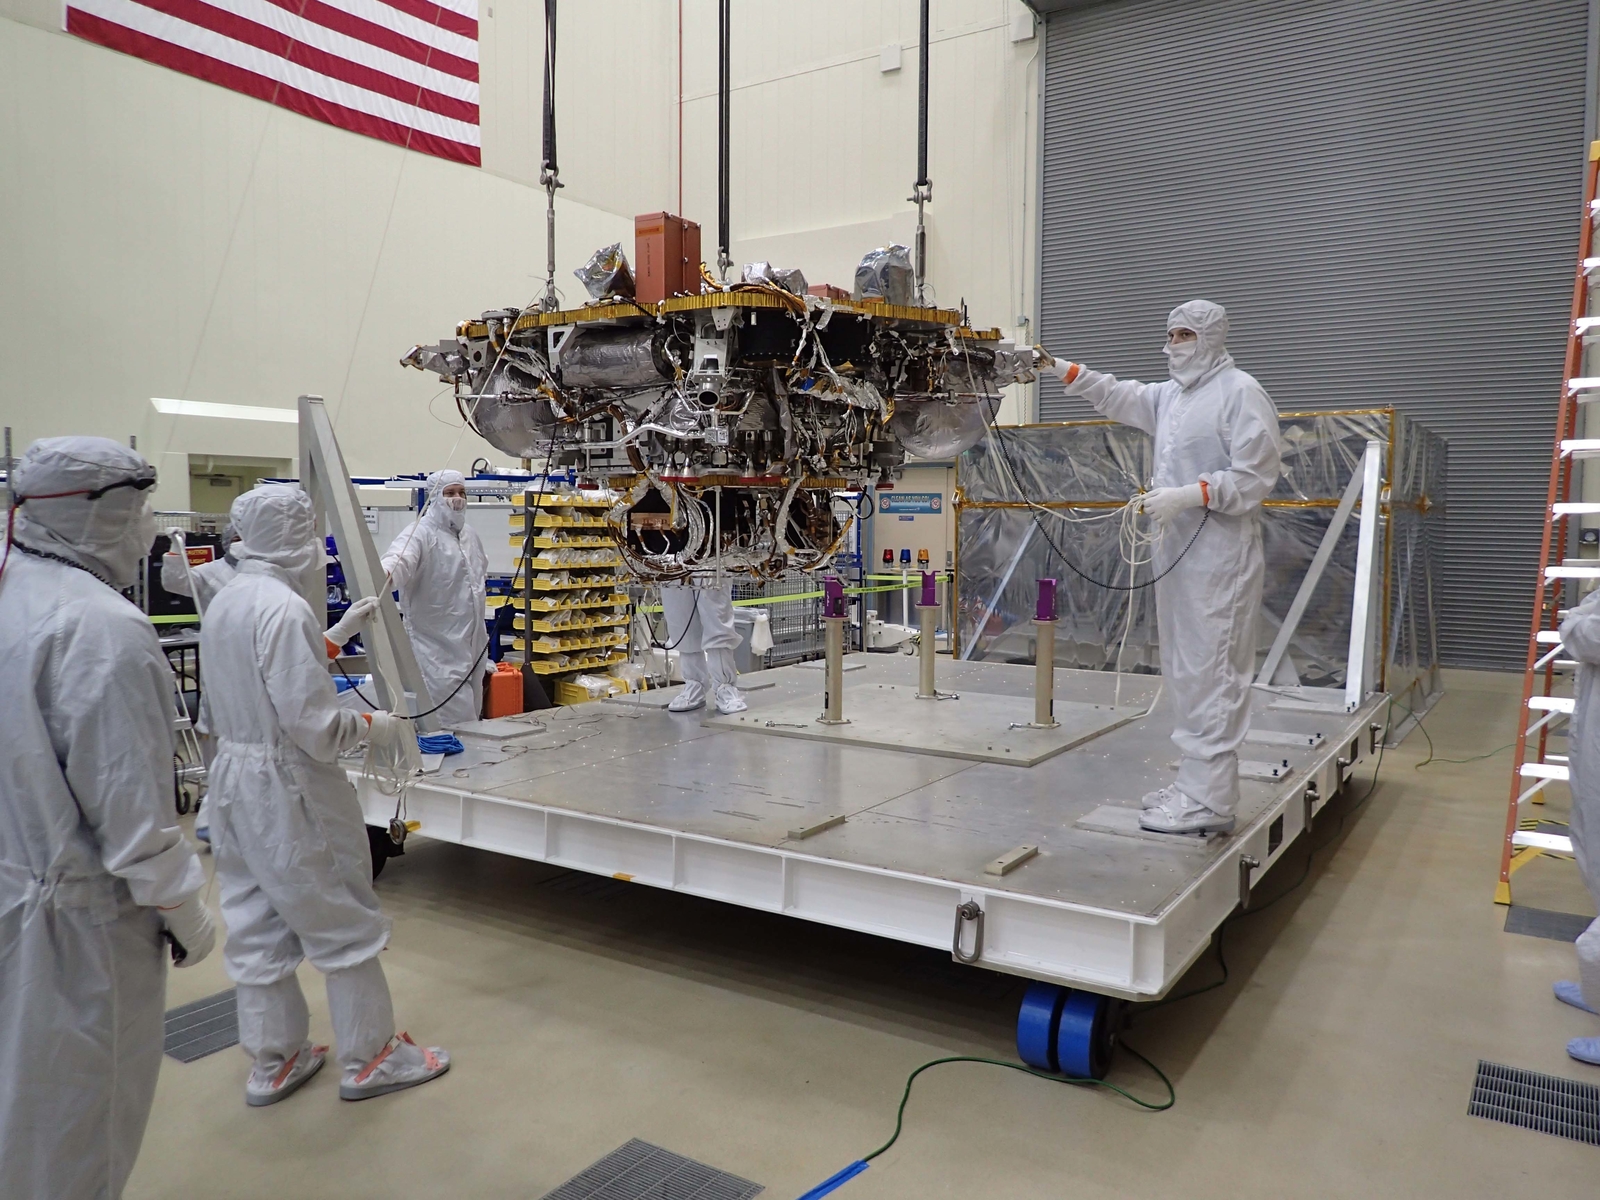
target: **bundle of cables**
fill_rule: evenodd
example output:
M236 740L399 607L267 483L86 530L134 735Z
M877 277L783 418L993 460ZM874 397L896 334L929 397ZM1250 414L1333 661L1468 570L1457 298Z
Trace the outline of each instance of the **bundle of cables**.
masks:
M447 756L463 753L464 745L455 734L446 731L435 734L417 734L417 741L422 754L441 754Z
M398 796L406 784L420 771L422 766L418 739L410 722L387 712L379 711L371 714L366 753L362 769L363 775L372 779L382 793L391 796Z

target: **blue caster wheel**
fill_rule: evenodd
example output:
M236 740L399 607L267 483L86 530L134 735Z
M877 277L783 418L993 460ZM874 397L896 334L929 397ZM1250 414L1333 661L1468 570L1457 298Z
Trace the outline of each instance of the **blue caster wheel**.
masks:
M1018 1053L1023 1062L1038 1070L1055 1071L1059 1069L1057 1055L1058 1032L1063 1009L1069 994L1065 988L1035 980L1029 984L1022 1001L1018 1016L1016 1040Z
M1057 1020L1052 1067L1073 1078L1102 1079L1109 1070L1115 1038L1118 1006L1108 997L1090 992L1074 990L1066 995Z

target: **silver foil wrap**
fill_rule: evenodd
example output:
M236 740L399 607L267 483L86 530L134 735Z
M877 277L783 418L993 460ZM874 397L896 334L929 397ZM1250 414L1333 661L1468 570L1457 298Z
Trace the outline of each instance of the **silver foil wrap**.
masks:
M911 305L914 296L915 274L909 251L905 246L893 244L868 252L857 267L854 285L854 299L878 298L897 305Z
M592 299L599 300L615 296L630 298L635 296L635 281L627 260L619 242L596 251L582 268L575 270L574 274L583 284Z
M639 388L663 384L673 378L673 372L663 353L653 330L596 326L577 328L568 338L559 353L559 370L563 385L568 387Z

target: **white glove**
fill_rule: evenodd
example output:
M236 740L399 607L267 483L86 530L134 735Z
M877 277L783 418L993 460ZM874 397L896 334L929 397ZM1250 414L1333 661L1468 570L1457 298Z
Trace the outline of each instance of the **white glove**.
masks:
M1051 375L1065 382L1065 378L1073 364L1068 360L1054 356L1040 346L1033 347L1039 357L1037 367L1042 373Z
M210 914L197 893L190 896L176 906L158 909L171 944L172 963L177 967L191 967L208 956L215 946L215 926Z
M1181 512L1204 506L1204 492L1199 482L1181 487L1156 488L1144 494L1141 506L1143 511L1156 520L1165 523Z
M364 597L353 602L342 617L326 631L325 637L328 642L336 646L342 646L354 636L378 608L380 603L378 597Z

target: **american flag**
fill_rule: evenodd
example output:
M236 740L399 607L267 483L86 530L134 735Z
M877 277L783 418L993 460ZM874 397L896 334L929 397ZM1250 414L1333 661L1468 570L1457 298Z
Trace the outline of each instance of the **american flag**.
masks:
M477 0L67 0L66 29L77 36L352 131L470 165L480 165L479 88Z

